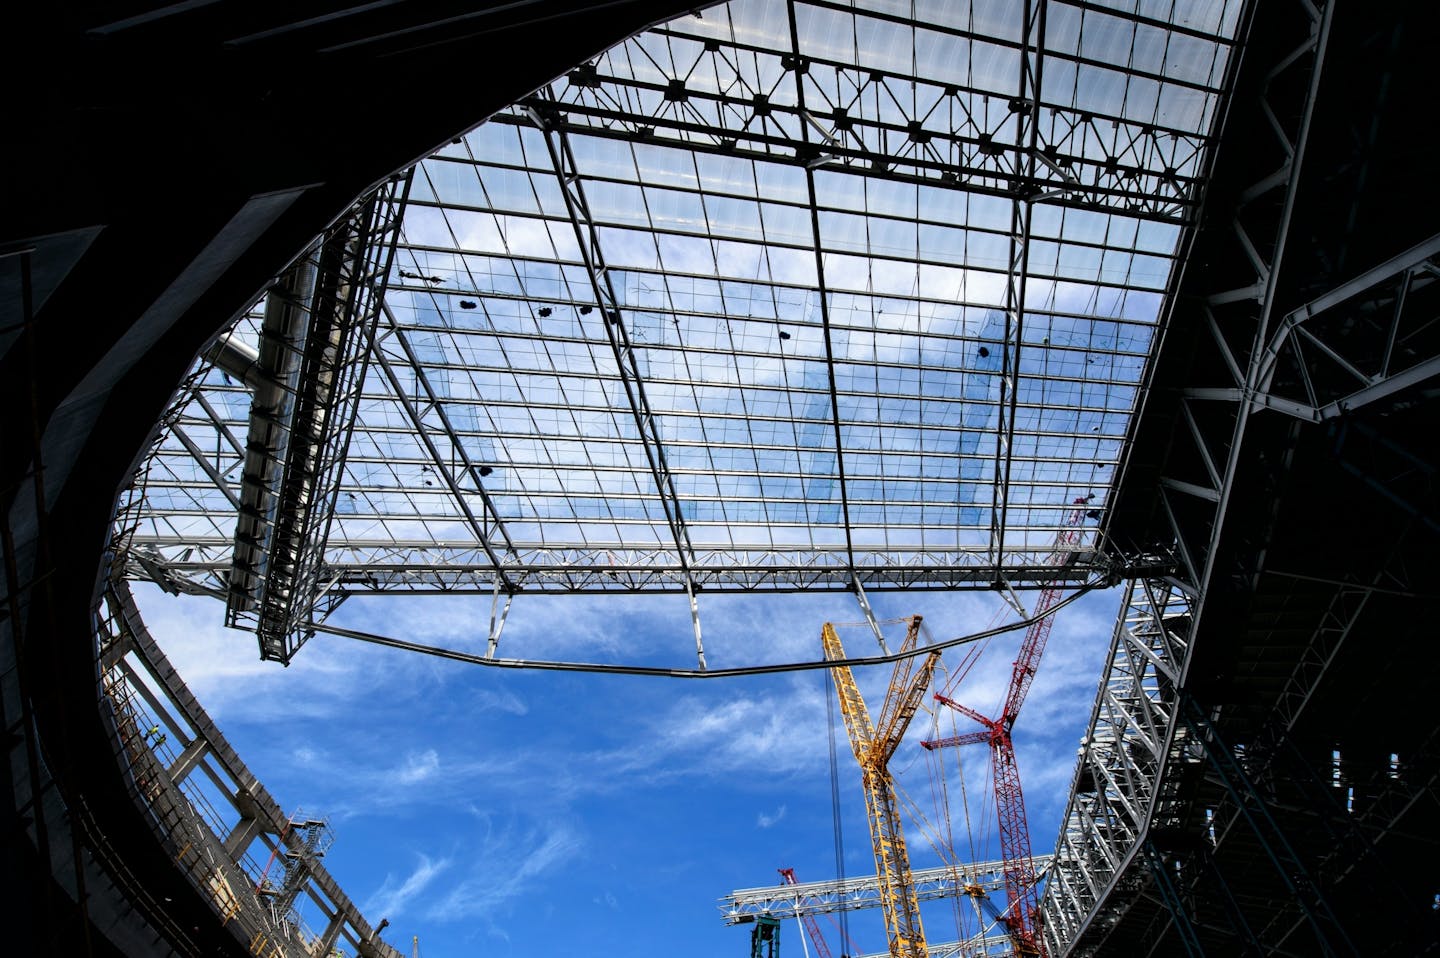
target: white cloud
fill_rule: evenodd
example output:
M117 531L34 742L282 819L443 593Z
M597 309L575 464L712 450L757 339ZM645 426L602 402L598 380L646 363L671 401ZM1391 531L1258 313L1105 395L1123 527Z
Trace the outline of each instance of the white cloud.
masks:
M475 864L470 873L457 883L428 910L426 916L430 920L448 922L477 918L492 919L497 911L571 859L582 846L581 837L566 824L553 822L543 829L529 831L519 835L509 832L487 834L483 846L471 856Z
M772 827L777 824L785 818L787 810L786 804L782 804L772 813L761 812L757 817L756 824L758 828L767 829Z
M433 749L428 749L423 752L408 755L405 763L388 776L402 786L414 785L435 778L440 768L439 754Z
M472 709L477 712L497 711L519 716L528 715L529 709L527 704L512 692L505 690L480 690L471 701Z
M393 873L388 873L380 888L368 899L362 910L363 914L380 917L394 917L404 913L412 901L424 891L436 877L449 868L450 859L433 860L424 855L419 855L416 867L408 877L398 881Z

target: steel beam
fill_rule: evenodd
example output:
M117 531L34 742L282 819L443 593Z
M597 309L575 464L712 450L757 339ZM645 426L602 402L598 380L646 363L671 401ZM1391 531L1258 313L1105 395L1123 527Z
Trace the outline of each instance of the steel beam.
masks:
M1013 449L1021 369L1020 352L1022 347L1029 275L1030 237L1036 193L1018 189L1011 198L1011 222L1004 313L1005 321L999 387L994 476L992 486L991 531L992 558L998 568L1004 562ZM1018 158L1017 181L1032 182L1037 168L1039 94L1043 80L1046 0L1025 0L1023 7L1018 95L1009 108L1015 113L1014 146Z
M254 951L279 958L308 958L315 944L303 934L290 906L301 893L320 904L338 925L331 939L342 934L357 954L371 958L400 958L399 952L377 938L375 931L291 825L291 821L234 751L150 636L124 580L117 578L107 586L97 619L100 648L123 650L107 657L100 683L116 757L130 773L130 798L148 810L158 837L218 913ZM272 908L246 851L257 839L267 842L290 859L282 908ZM212 789L187 780L201 770ZM214 806L216 793L229 801L228 811Z
M558 92L566 127L589 134L800 166L823 163L830 169L909 182L928 182L1006 198L1026 197L1078 208L1118 211L1149 219L1184 223L1193 211L1207 138L1192 132L1078 109L1034 95L1032 104L1039 165L1026 159L1025 143L1012 140L1014 119L1004 101L992 92L960 83L945 84L808 54L794 69L808 73L809 107L775 98L764 78L792 69L781 53L729 37L690 37L670 27L651 31L670 45L670 56L651 56L634 40L571 73ZM1010 47L1024 58L1032 41L1027 35L1017 42L927 22L926 29L958 39ZM882 99L895 115L884 118L851 115L846 106L862 98ZM806 128L824 133L824 150L804 149ZM901 22L907 19L869 10L863 18ZM1105 68L1137 76L1143 71L1105 63ZM938 102L938 107L918 112L906 104ZM627 62L629 56L646 65L643 78ZM835 89L850 94L845 102L829 102ZM544 97L533 97L522 108L544 102ZM496 119L511 123L514 114L501 114ZM1218 95L1220 90L1203 86L1204 93ZM1074 54L1051 54L1072 61Z
M1319 422L1352 412L1440 374L1440 355L1426 355L1426 338L1417 339L1433 321L1433 315L1406 309L1413 302L1411 294L1434 283L1440 263L1440 237L1439 233L1287 313L1265 347L1251 401L1259 407L1274 409L1307 421ZM1282 394L1276 376L1283 371L1293 380ZM1306 394L1297 398L1292 394L1298 385ZM1397 346L1408 361L1397 362ZM1334 383L1333 371L1341 372L1340 383Z
M677 565L670 550L609 549L577 543L517 550L511 580L518 590L560 594L635 593L685 594L687 580L700 590L713 593L853 592L857 580L865 590L879 592L903 589L990 589L996 572L982 546L973 552L892 549L866 553L867 564L851 570L842 552L804 549L770 550L699 549L688 572ZM330 541L327 550L327 594L436 593L491 595L495 585L494 567L480 545L403 541L380 543ZM182 591L224 595L224 577L229 564L229 540L189 535L140 533L132 536L128 573L147 580L153 577L140 561L143 555ZM1056 577L1056 568L1045 563L1046 554L1020 555L1012 551L1011 562L998 571L1017 589L1041 588ZM1075 586L1113 571L1108 563L1097 556L1064 567L1063 580Z
M785 916L805 914L820 915L880 906L880 881L874 874L869 874L853 878L797 883L736 890L721 899L719 906L725 923L731 925L751 920L755 915L770 914ZM914 870L912 874L917 900L926 901L954 898L965 893L966 888L977 886L988 891L1001 892L1004 888L1004 862L991 861ZM1036 856L1037 873L1049 869L1049 856Z
M493 568L496 581L508 591L514 591L514 582L503 566L504 559L496 552L494 540L499 538L507 555L514 555L515 548L493 499L485 488L479 465L472 461L463 441L455 430L422 364L409 343L404 332L397 327L388 306L381 306L388 325L387 336L372 333L368 348L391 388L394 400L402 409L429 456L429 462L421 468L433 468L440 477ZM432 426L417 405L421 397L409 395L394 362L386 353L383 344L392 339L400 346L406 371L413 375L424 402L439 422L439 429ZM468 483L481 500L487 521L483 523L470 507L462 483ZM437 444L437 438L446 442L451 455L445 456ZM452 467L452 461L459 461L459 476Z
M255 627L262 658L287 663L308 637L305 623L319 615L325 590L323 556L367 366L365 345L379 314L410 179L408 175L380 186L319 241L313 263L300 267L301 279L273 291L258 359L262 369L257 373L231 571L227 586L227 625Z
M809 205L809 217L814 250L817 304L820 311L834 451L847 560L853 579L856 562L845 471L843 432L835 366L835 353L830 305L830 292L826 281L825 244L822 237L815 176L816 160L805 163L805 176ZM793 69L789 71L793 76L799 113L808 121L799 125L799 154L820 159L822 148L811 143L812 126L820 132L823 148L827 149L835 145L834 137L826 133L806 110L805 83L794 0L786 0Z
M525 106L528 115L543 137L598 308L600 323L613 354L675 547L674 560L687 576L695 557L681 502L646 391L645 382L608 265L586 197L582 176L560 115L553 88L547 87L538 100ZM702 663L704 653L696 651Z

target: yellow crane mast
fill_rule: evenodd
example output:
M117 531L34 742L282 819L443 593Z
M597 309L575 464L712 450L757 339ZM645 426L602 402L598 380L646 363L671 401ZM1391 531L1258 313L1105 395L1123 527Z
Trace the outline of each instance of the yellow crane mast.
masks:
M832 669L841 710L855 757L860 766L891 958L926 958L927 949L891 776L887 765L919 706L941 653L930 652L917 666L917 656L906 656L898 662L881 710L878 725L872 725L869 712L848 666L840 665ZM830 622L821 629L825 659L835 661L847 658L837 632ZM900 652L916 648L922 617L911 616Z

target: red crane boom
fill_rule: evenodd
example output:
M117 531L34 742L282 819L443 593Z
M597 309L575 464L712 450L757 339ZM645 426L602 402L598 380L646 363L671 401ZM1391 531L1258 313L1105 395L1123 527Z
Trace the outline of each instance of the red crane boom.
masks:
M1036 620L1027 631L1012 668L1012 677L1000 715L994 719L938 693L934 699L981 724L981 730L934 741L922 741L922 746L929 750L988 741L991 748L994 787L1008 907L1001 917L1019 954L1045 957L1044 943L1036 925L1038 893L1021 783L1010 731L1028 694L1051 631L1053 618L1047 614L1057 604L1065 589L1057 580L1044 586L1035 607ZM1075 498L1065 529L1058 532L1050 564L1057 565L1067 562L1071 554L1060 547L1077 543L1091 496Z
M813 945L818 958L831 958L831 953L827 944L824 939L814 915L807 911L801 910L799 914L800 918ZM798 884L793 868L782 868L778 870L786 885L794 885Z

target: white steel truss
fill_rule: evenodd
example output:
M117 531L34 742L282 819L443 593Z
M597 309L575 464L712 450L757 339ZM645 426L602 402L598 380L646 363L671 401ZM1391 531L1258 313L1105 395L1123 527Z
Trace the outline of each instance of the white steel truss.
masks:
M804 914L819 915L880 906L880 881L875 875L865 875L852 878L797 883L736 890L721 898L719 905L724 922L731 925L753 920L756 915L777 915L783 917ZM998 894L1004 889L1004 862L991 861L913 870L912 874L917 901L926 901L957 897L976 887ZM1036 862L1037 871L1044 871L1049 865L1049 856L1037 856Z

